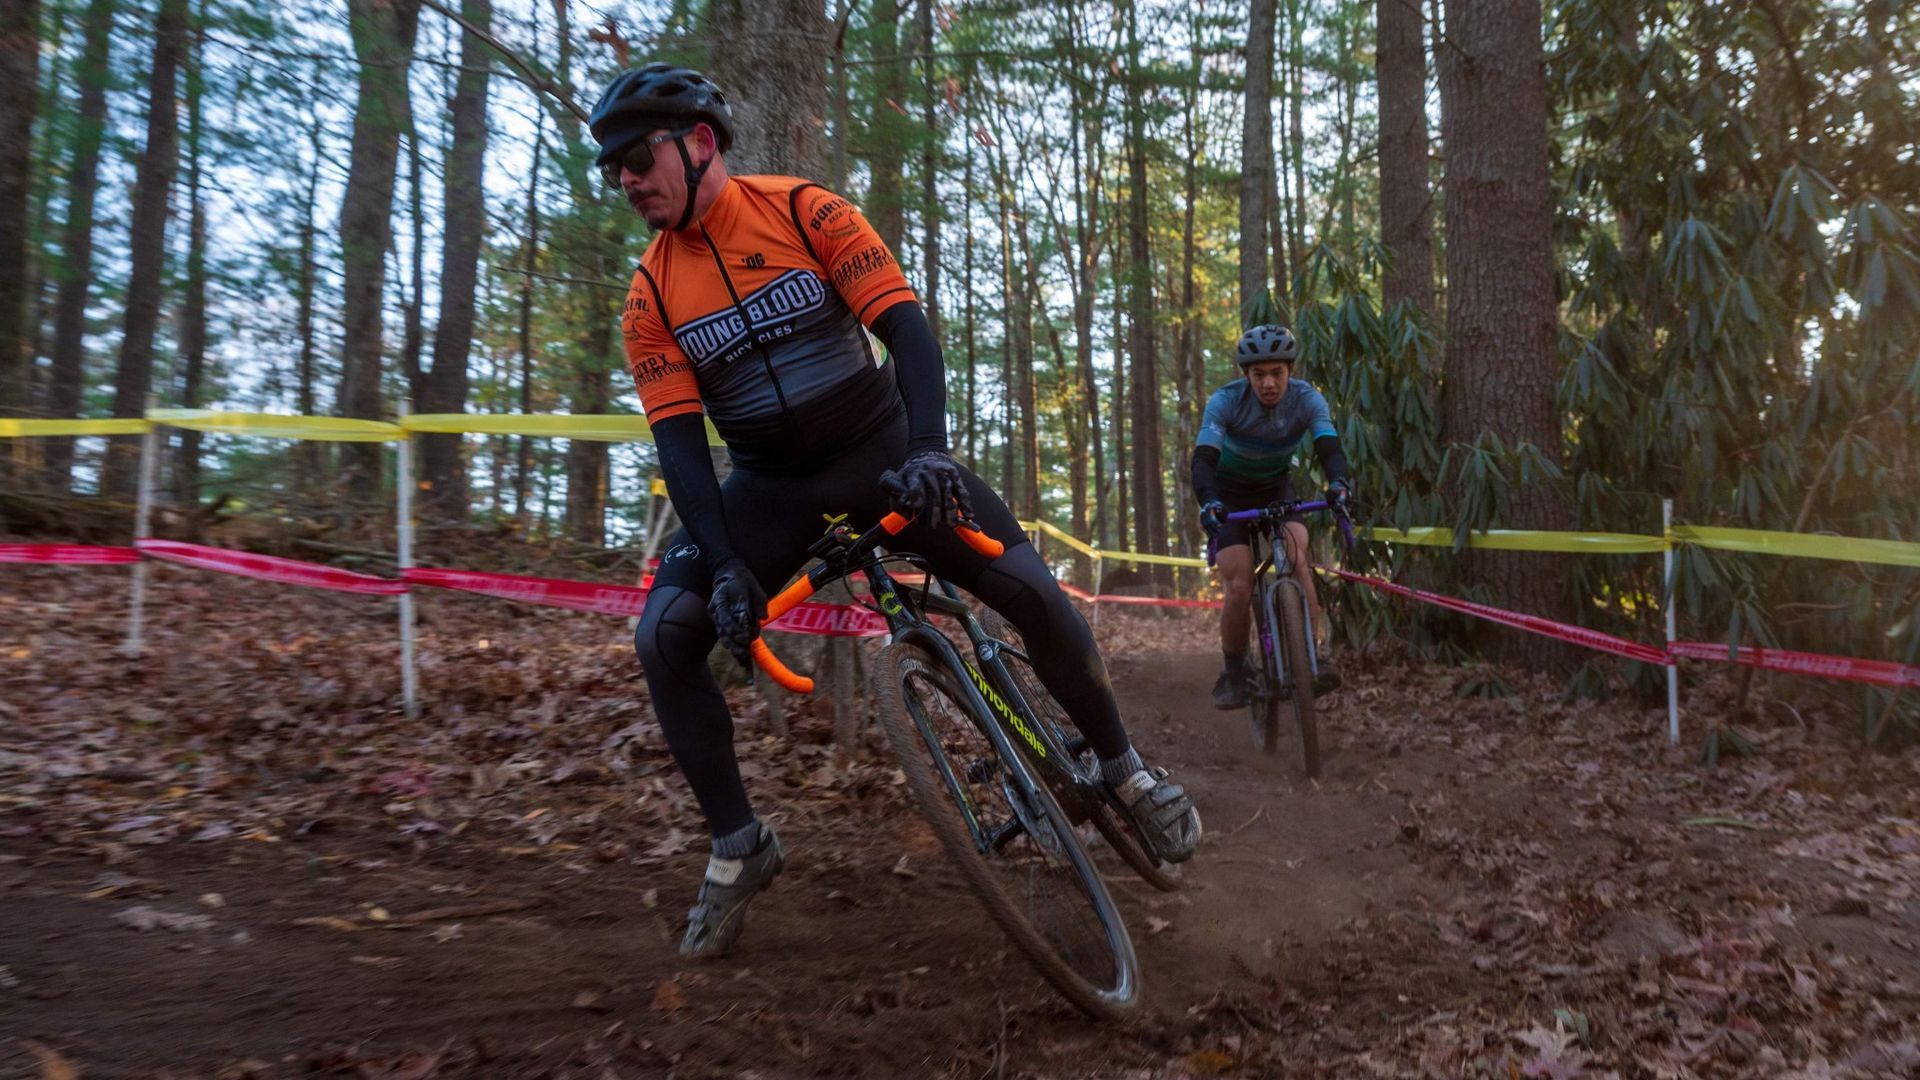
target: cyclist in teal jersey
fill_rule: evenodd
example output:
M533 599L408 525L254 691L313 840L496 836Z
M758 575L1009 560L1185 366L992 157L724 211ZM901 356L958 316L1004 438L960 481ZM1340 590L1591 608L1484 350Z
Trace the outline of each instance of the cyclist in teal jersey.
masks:
M1300 350L1298 340L1282 325L1258 325L1244 332L1235 357L1245 376L1217 390L1208 400L1192 460L1192 483L1223 586L1224 598L1221 620L1223 670L1213 689L1213 705L1224 710L1246 706L1246 669L1254 561L1246 524L1226 521L1228 513L1273 505L1294 498L1289 472L1302 443L1310 439L1327 480L1326 500L1344 504L1349 494L1348 466L1323 395L1308 382L1292 377ZM1326 620L1314 586L1304 518L1289 518L1284 531L1295 574L1313 609L1313 628L1322 658L1315 690L1330 690L1339 684L1338 674L1324 658Z

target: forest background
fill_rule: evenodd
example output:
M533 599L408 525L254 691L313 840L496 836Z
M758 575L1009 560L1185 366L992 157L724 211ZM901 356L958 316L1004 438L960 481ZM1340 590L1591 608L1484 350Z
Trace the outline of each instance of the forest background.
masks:
M1186 465L1206 394L1235 375L1231 348L1246 321L1288 321L1306 343L1300 374L1327 393L1372 523L1658 533L1663 498L1682 522L1908 540L1920 526L1920 10L1900 2L1468 0L1023 3L490 0L12 0L0 21L0 417L136 416L158 405L390 419L403 398L418 412L637 412L615 324L645 228L596 177L581 112L615 71L658 57L701 66L731 92L741 124L734 170L805 174L856 198L907 268L947 349L952 443L1018 510L1109 548L1193 555L1201 541ZM529 541L615 547L639 542L654 459L646 443L423 436L424 515L445 530L510 530ZM1920 570L1679 548L1674 596L1689 630L1712 638L1920 663ZM395 478L376 444L295 444L170 430L162 487L190 532L219 517L380 522ZM1424 584L1652 641L1664 586L1657 559L1392 547L1356 557ZM9 532L59 532L131 497L134 442L12 439L0 445L0 513ZM1606 693L1616 668L1343 592L1343 636L1456 658L1480 651L1568 668L1574 693ZM1866 688L1857 694L1869 743L1920 735L1916 695ZM1161 592L1203 586L1161 570Z

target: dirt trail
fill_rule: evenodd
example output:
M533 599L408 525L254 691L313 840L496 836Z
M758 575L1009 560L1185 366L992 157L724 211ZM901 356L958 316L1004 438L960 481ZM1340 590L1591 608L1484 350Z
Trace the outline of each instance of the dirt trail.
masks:
M1756 1075L1817 1061L1899 1076L1915 1036L1919 770L1910 757L1849 764L1807 730L1758 730L1762 761L1706 774L1662 745L1652 713L1559 705L1544 685L1502 702L1460 701L1449 669L1355 670L1327 707L1325 777L1305 782L1292 744L1270 758L1253 753L1243 715L1205 707L1214 662L1201 633L1143 634L1108 654L1135 742L1196 792L1208 837L1176 895L1113 877L1133 929L1148 991L1141 1021L1124 1029L1092 1026L1060 1002L1001 941L913 816L882 757L837 766L817 724L783 745L744 721L739 744L752 789L791 849L789 871L756 909L736 959L688 965L673 950L703 861L692 811L633 698L629 656L590 620L517 620L476 604L497 625L489 644L428 636L429 692L456 703L401 743L392 717L325 729L257 705L218 725L164 733L151 716L93 728L88 708L124 698L177 718L187 699L225 693L169 656L124 680L71 675L64 689L25 693L47 674L0 667L0 688L21 704L0 713L0 1077L39 1076L47 1053L100 1077L1276 1075ZM525 686L563 686L485 714L503 674L461 664L522 642L548 644L517 656ZM279 642L237 614L264 697ZM61 631L59 647L95 653L115 632L108 617ZM212 611L179 632L217 650L227 630ZM285 665L285 679L323 678L311 656ZM1138 642L1171 636L1190 644L1155 654ZM416 744L421 761L384 760Z

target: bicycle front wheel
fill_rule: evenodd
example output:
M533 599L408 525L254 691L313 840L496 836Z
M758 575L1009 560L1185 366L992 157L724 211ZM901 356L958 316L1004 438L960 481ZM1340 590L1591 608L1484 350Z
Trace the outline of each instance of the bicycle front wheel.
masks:
M1308 642L1308 609L1303 592L1296 580L1289 578L1279 582L1272 596L1273 611L1278 628L1277 640L1285 671L1284 684L1290 684L1291 692L1287 700L1300 734L1305 774L1311 778L1320 775L1320 759L1312 665Z
M956 672L944 661L916 643L896 642L882 649L872 677L878 719L903 770L914 803L991 916L1045 979L1084 1012L1099 1018L1120 1019L1138 1006L1138 968L1130 937L1119 912L1072 825L1046 788L1032 779L1022 763L1003 759L985 732L994 719L976 714Z
M1277 754L1279 747L1279 718L1282 672L1280 635L1275 619L1274 586L1264 582L1255 590L1251 646L1248 651L1248 683L1247 696L1251 734L1257 751L1264 754Z

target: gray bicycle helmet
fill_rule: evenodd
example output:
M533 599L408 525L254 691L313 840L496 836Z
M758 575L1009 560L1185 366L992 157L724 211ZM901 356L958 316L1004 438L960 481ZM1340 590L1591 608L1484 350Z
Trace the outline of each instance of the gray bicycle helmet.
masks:
M1298 341L1286 327L1274 324L1253 326L1245 331L1239 341L1236 352L1236 361L1243 368L1257 363L1274 362L1296 363L1300 352Z

